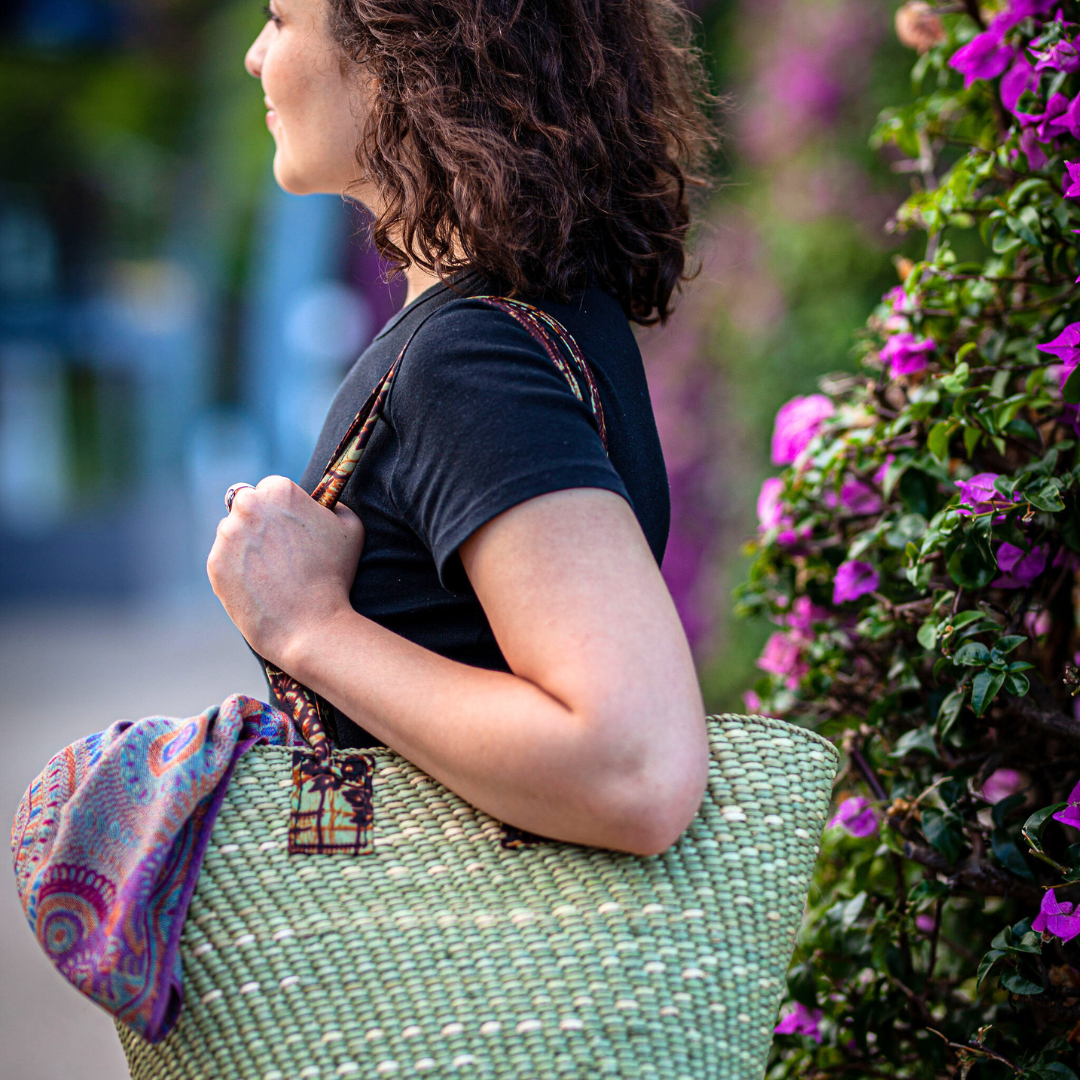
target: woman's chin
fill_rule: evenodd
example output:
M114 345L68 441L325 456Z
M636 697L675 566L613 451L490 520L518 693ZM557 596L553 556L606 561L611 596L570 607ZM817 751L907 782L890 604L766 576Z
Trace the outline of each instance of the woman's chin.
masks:
M318 183L316 179L304 170L297 167L296 163L286 154L279 147L275 156L273 166L273 173L276 181L283 190L294 195L305 195L325 192L325 186Z

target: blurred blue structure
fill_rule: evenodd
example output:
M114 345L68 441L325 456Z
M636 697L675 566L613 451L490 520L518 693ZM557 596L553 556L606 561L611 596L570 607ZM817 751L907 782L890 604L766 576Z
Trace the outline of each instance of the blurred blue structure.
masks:
M6 178L15 162L0 163L0 604L46 598L62 600L151 596L185 600L209 593L203 566L227 484L276 472L299 478L341 375L399 303L404 288L387 286L381 262L360 240L366 224L362 211L335 197L289 197L274 185L266 168L264 194L240 199L258 206L235 279L236 254L221 235L221 214L238 214L236 195L221 204L220 168L206 153L236 152L227 107L221 142L172 163L169 181L179 194L158 242L129 254L100 228L90 246L70 243L71 197L56 199L56 179ZM107 58L122 48L131 10L93 0L29 0L17 21L21 45L33 55ZM89 200L75 212L80 228L102 209ZM242 79L239 42L225 60ZM221 102L209 92L199 108L222 110ZM254 150L268 164L263 134ZM204 132L207 124L197 116L190 126ZM107 126L109 119L91 115L90 123Z
M374 335L373 312L362 291L344 284L342 272L345 268L348 216L341 199L328 196L299 197L286 194L274 185L268 190L257 232L258 239L244 328L242 352L242 394L268 438L269 459L274 471L297 478L306 464L330 402L347 364Z

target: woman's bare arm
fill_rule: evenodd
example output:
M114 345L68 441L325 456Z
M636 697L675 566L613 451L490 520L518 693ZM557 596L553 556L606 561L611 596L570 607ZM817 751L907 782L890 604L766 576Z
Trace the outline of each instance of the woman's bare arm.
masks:
M362 542L360 521L345 508L327 512L291 482L275 476L238 495L232 515L223 521L207 566L215 591L252 646L466 800L501 820L549 837L646 854L662 851L680 835L700 804L708 769L702 701L686 639L668 593L633 513L620 496L596 488L561 491L527 501L485 524L461 546L461 559L513 674L483 670L443 658L381 627L352 610L348 596Z

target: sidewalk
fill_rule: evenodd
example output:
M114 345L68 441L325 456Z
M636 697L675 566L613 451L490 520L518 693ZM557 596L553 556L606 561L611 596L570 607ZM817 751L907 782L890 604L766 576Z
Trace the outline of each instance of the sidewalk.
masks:
M54 752L85 734L105 728L116 719L156 714L190 716L238 691L265 698L265 686L257 663L221 609L207 606L181 613L87 609L0 613L0 676L5 691L0 696L0 814L5 837L24 789ZM0 875L0 1080L125 1080L128 1074L110 1018L69 986L48 964L25 924L9 868Z

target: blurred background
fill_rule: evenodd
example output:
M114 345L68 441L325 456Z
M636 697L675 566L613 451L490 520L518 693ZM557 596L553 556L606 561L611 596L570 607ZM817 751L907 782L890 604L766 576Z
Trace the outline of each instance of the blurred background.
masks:
M259 670L209 590L203 569L227 484L276 472L298 478L339 378L404 297L367 244L364 214L335 198L286 196L273 184L261 95L241 62L262 21L259 0L7 0L0 8L0 656L5 692L0 699L0 811L9 821L26 784L56 749L121 717L194 713L234 692L264 693ZM717 89L728 95L720 186L694 240L700 272L668 326L640 334L671 481L674 520L664 571L695 649L709 707L740 710L767 627L731 622L731 590L744 572L739 548L757 529L754 510L775 409L791 395L812 391L819 375L850 367L852 334L896 276L893 261L903 251L885 227L907 184L866 143L878 110L907 100L910 62L891 30L895 0L703 0L694 6ZM0 1080L117 1080L127 1075L110 1021L56 977L37 951L10 884L0 888Z

